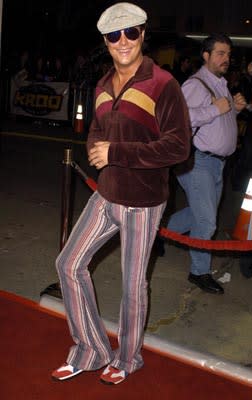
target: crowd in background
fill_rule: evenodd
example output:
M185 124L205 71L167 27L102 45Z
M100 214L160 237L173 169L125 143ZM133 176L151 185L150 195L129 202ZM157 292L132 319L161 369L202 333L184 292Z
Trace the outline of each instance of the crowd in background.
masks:
M84 93L83 99L88 105L90 112L89 122L91 119L91 110L93 98L93 91L98 81L112 65L112 61L105 48L101 47L92 53L88 54L78 49L73 56L68 58L60 55L48 56L41 54L30 54L28 50L23 50L16 58L12 64L11 69L11 76L19 86L25 80L40 82L69 82L70 86L71 92L75 91ZM252 112L247 109L238 115L239 136L237 150L232 158L233 159L232 176L232 184L234 190L244 190L252 170ZM230 92L234 95L239 92L244 95L248 104L252 105L252 57L247 59L244 56L239 60L232 58L228 72L226 76ZM180 54L175 59L173 67L166 63L160 66L172 73L179 83L181 85L193 74L200 68L202 64L200 59L191 57L187 55Z
M109 56L101 49L93 54L85 54L85 52L78 49L72 57L67 57L60 55L30 54L29 50L24 50L13 60L11 67L11 77L17 81L24 80L44 82L70 82L77 86L90 85L94 86L98 80L112 64Z
M107 53L105 49L100 48L95 52L88 54L81 50L77 50L73 56L67 58L61 55L30 54L29 50L23 50L20 54L16 56L10 68L12 78L19 80L26 80L44 82L70 82L74 85L79 86L88 85L95 86L100 77L111 67L112 63L111 58ZM226 77L230 91L234 94L241 90L248 102L251 102L252 96L251 92L252 82L252 58L246 61L246 57L242 57L241 61L232 59L228 73ZM168 64L163 64L161 67L171 72L180 85L201 67L201 60L192 58L183 54L176 58L172 67Z
M68 115L69 122L72 121L77 103L83 102L85 117L85 130L87 130L92 117L92 110L94 89L99 79L112 65L111 59L108 55L104 46L96 48L91 54L85 53L82 49L77 49L72 56L66 56L61 54L49 55L39 53L31 54L28 50L24 50L14 56L9 66L9 83L13 79L17 87L21 87L24 81L45 83L56 82L69 82ZM41 121L36 121L36 124L41 124Z

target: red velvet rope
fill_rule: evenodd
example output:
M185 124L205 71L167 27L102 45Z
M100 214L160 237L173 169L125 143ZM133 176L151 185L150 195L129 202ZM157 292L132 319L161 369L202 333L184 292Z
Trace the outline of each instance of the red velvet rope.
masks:
M211 250L216 250L223 251L227 250L232 251L252 251L252 241L250 240L206 240L194 238L189 237L169 230L163 227L161 227L159 231L160 236L167 238L193 248Z
M160 236L175 241L179 243L187 246L193 248L205 250L213 250L226 251L224 250L233 251L252 251L252 240L242 240L244 241L236 240L206 240L188 237L167 229L162 226L159 231ZM97 183L93 179L86 176L85 182L94 192L97 188Z

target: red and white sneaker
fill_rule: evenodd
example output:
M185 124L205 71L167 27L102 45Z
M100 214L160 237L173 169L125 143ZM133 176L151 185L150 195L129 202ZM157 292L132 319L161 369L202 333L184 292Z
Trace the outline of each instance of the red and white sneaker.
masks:
M62 366L57 369L53 371L51 375L53 379L62 381L73 377L82 372L84 371L81 369L76 368L70 365L71 364L64 363Z
M112 365L108 365L103 372L100 377L101 382L105 384L112 385L114 384L115 385L120 383L124 381L128 375L128 373L124 370L120 370L111 366Z

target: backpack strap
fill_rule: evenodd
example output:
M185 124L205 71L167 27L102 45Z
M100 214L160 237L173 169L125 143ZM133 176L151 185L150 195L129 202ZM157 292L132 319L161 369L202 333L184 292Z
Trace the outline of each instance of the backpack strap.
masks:
M195 79L199 80L204 87L208 90L213 98L216 99L216 96L213 90L207 85L205 81L198 77L195 76L188 79Z
M204 87L210 92L212 99L216 99L216 96L213 90L207 85L205 81L198 77L194 76L195 77L191 77L188 79L195 79L199 80ZM192 134L192 138L196 135L200 128L201 127L197 127L193 135Z

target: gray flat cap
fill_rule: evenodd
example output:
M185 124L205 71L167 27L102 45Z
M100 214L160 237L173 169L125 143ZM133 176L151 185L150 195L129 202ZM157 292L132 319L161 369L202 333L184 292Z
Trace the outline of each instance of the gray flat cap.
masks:
M131 3L125 2L120 2L106 9L101 15L97 23L97 28L103 35L114 31L121 30L131 27L141 25L145 23L147 19L147 15L145 11L139 7Z

